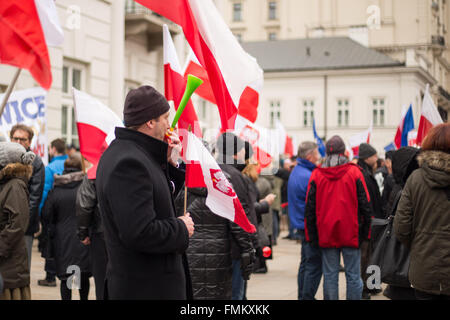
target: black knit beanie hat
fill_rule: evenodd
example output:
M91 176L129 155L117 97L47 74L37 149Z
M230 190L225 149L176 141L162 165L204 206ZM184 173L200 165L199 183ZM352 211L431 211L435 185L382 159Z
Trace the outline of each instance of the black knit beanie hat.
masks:
M123 114L125 128L128 127L140 125L152 119L156 119L161 115L169 111L170 107L165 97L155 89L153 87L146 85L130 91L126 96Z

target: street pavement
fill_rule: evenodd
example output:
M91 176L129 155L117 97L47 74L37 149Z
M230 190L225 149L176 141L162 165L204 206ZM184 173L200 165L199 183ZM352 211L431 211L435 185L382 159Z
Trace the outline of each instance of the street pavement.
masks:
M267 260L268 272L264 274L252 274L248 283L247 296L248 300L297 300L297 275L300 259L300 251L301 245L296 241L283 239L287 232L283 231L278 240L278 244L273 247L273 260ZM43 287L37 285L37 280L45 278L44 261L37 249L37 240L34 241L31 272L31 292L33 300L60 300L60 295L59 280L57 280L57 287ZM339 278L339 288L341 301L345 299L345 275L341 272ZM93 278L90 278L90 285L89 300L95 300L95 287ZM322 281L316 295L316 299L323 300ZM372 300L389 300L381 294L372 297ZM72 299L77 300L79 297L77 290L73 290L73 294Z

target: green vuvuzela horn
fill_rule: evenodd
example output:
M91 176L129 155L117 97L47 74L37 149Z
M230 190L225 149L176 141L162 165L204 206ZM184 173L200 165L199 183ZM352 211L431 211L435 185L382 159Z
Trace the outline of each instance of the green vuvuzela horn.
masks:
M171 126L170 130L173 131L177 123L187 104L190 98L194 92L203 82L201 79L190 74L188 74L187 83L185 91L174 118Z

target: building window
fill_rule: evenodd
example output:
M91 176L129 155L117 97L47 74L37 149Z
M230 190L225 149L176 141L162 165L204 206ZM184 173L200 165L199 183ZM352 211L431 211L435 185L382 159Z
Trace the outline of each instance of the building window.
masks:
M373 125L376 126L384 126L385 124L385 99L383 98L373 98L372 101L372 117Z
M338 99L337 103L338 117L338 126L341 127L345 127L349 126L349 99Z
M277 33L275 32L269 32L268 36L268 40L271 41L277 40Z
M277 122L281 120L281 104L279 100L275 100L277 101L271 101L270 104L270 125L273 129L274 128Z
M239 2L235 3L233 3L233 20L234 22L238 22L242 21L242 4Z
M79 90L84 90L85 86L84 84L86 71L86 66L82 64L68 61L63 61L62 78L62 89L63 95L62 95L61 118L61 137L68 145L72 144L79 148L79 141L76 121L75 110L73 104L72 87Z
M270 1L269 4L269 8L268 6L269 12L268 19L271 20L276 20L277 18L276 9L277 11L277 3L274 1Z
M238 42L242 42L242 34L238 33L239 34L234 34L236 38L238 41Z
M0 93L2 93L6 92L7 88L7 86L5 85L0 85Z
M304 100L303 103L303 126L306 127L312 127L314 119L314 100Z

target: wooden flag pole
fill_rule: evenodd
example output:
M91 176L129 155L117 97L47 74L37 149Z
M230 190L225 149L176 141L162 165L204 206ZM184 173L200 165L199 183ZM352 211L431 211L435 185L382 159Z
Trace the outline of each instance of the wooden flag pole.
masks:
M0 111L0 117L2 115L7 102L8 101L11 94L19 76L22 69L20 68L18 68L14 76L5 93L5 95L1 104Z

